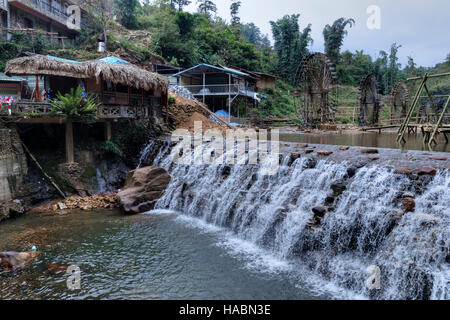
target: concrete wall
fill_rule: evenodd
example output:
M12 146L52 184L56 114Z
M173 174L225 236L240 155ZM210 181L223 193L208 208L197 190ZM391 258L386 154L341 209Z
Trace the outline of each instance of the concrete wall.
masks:
M15 128L8 128L0 127L0 201L8 201L14 199L14 198L19 187L23 182L24 178L27 173L27 165L26 156L24 153L19 136Z

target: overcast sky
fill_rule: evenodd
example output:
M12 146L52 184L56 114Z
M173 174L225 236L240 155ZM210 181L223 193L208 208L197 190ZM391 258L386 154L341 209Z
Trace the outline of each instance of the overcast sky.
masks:
M343 50L361 50L375 57L380 50L388 51L392 43L396 42L402 46L399 51L400 62L405 65L408 56L412 56L418 65L431 66L443 61L450 52L450 0L264 0L241 0L242 4L240 14L242 22L253 22L260 28L263 34L268 34L271 40L271 30L269 21L278 19L287 14L300 13L300 28L302 29L310 23L312 24L312 36L314 40L311 50L323 52L323 41L322 30L326 24L330 24L340 17L352 18L356 19L356 25L350 29L347 37L344 42ZM368 30L367 23L369 16L366 12L369 5L377 5L381 10L381 30ZM213 0L218 8L218 15L230 22L229 8L232 0ZM197 0L192 0L191 5L185 9L192 12L197 10Z

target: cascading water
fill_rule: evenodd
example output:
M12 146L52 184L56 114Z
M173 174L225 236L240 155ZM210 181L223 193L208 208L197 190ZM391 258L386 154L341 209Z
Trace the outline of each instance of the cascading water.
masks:
M223 164L199 165L174 164L169 154L170 145L166 143L147 153L154 153L153 165L161 166L170 172L172 179L164 195L157 203L157 208L175 210L217 226L229 229L238 237L262 248L280 258L298 264L298 270L309 270L311 277L319 275L320 279L364 297L379 299L450 299L450 209L450 172L442 171L419 188L416 177L394 174L392 169L379 166L362 167L351 174L348 164L302 158L293 161L289 155L283 158L277 174L272 176L262 175L258 165L238 165L228 166ZM415 193L416 210L403 215L396 210L400 209L402 193ZM381 276L379 289L367 287L369 265L378 268ZM315 228L310 227L315 215L311 208L328 202L330 208ZM341 181L346 181L346 187L338 194L331 192L332 186Z

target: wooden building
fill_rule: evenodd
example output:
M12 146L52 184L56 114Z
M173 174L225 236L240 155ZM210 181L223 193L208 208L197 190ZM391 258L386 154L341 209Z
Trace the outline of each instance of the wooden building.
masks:
M211 65L203 63L179 72L172 76L177 79L177 85L186 89L196 98L206 104L214 112L221 109L228 109L229 117L235 116L239 117L239 108L233 109L232 105L240 96L246 105L249 103L255 105L259 102L258 92L275 87L275 77L262 73L249 71L234 67L228 67L220 65Z
M162 117L162 108L167 106L169 81L166 77L137 67L126 61L113 57L83 62L42 55L33 55L9 60L4 71L7 76L33 76L35 81L34 89L30 97L24 97L19 96L9 109L0 108L0 116L6 116L20 123L66 123L66 140L67 162L74 162L73 145L72 120L53 114L49 99L55 99L57 91L63 94L70 92L71 88L81 87L86 94L94 94L101 104L97 111L97 121L105 123L106 138L110 140L111 132L111 121L119 121L123 119L142 119L156 117Z

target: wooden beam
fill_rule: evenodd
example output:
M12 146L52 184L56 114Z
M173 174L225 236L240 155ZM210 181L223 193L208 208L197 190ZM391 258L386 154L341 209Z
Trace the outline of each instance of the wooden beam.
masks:
M66 127L65 139L66 151L66 157L67 163L73 163L74 161L74 153L73 134L73 124L72 120L68 119L67 118L65 127Z
M40 101L39 96L40 95L39 92L39 77L37 74L35 77L35 101L38 102Z
M106 141L110 141L112 138L112 126L110 121L106 121L105 124L105 139Z

